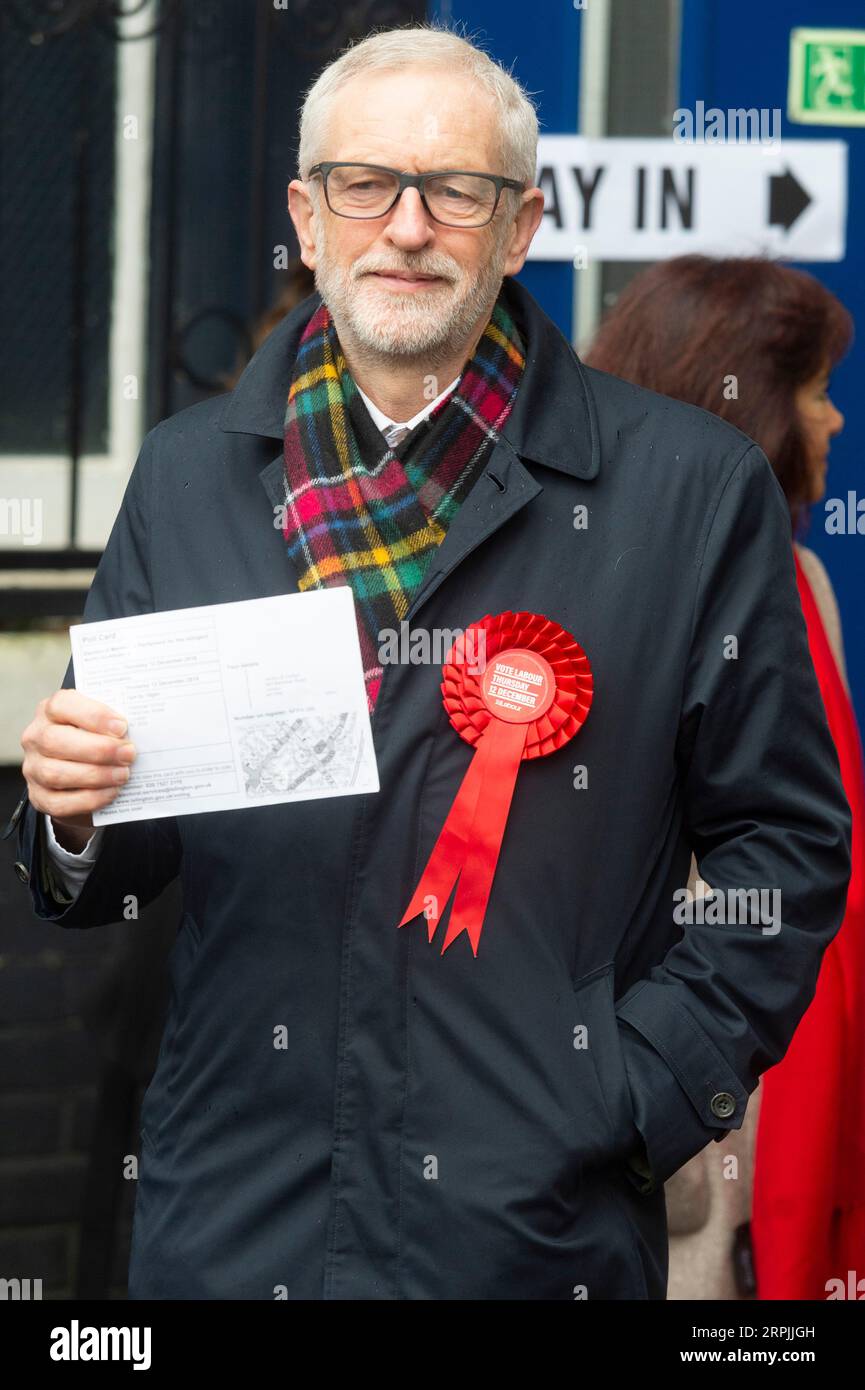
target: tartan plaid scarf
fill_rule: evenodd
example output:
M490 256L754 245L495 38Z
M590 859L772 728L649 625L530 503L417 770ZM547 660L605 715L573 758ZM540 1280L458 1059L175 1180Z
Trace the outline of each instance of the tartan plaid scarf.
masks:
M383 672L378 652L384 629L398 631L447 528L478 477L512 407L525 363L525 344L500 295L487 326L455 389L392 450L374 423L347 367L330 313L324 302L312 316L300 340L288 398L284 430L285 504L283 532L289 556L299 573L299 592L348 583L353 589L369 711L374 711Z

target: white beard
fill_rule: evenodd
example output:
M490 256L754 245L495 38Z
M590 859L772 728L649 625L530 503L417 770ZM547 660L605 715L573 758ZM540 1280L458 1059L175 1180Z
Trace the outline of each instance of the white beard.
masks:
M347 328L349 336L360 351L374 357L422 358L431 365L471 338L472 333L482 316L489 317L501 286L504 260L504 235L499 235L475 282L469 281L456 261L440 252L423 253L416 258L401 257L399 251L368 253L346 270L328 258L326 228L316 209L314 219L318 264L315 273L316 288L331 312L338 334ZM385 269L441 275L444 279L426 290L401 292L385 288L370 271Z

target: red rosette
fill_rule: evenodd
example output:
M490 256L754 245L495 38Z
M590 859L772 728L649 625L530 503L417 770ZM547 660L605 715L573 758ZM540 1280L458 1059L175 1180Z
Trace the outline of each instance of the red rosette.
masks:
M443 668L442 696L452 727L476 750L408 907L398 926L405 925L422 911L428 922L430 941L456 880L459 885L441 953L465 930L476 954L519 766L524 759L546 756L565 745L584 724L593 700L593 680L588 658L573 636L553 620L533 612L508 612L487 616L468 627L452 645Z
M514 648L530 650L546 660L556 678L553 700L548 710L529 724L522 759L548 755L564 745L577 733L587 717L593 698L592 672L586 654L570 633L553 620L534 613L508 611L497 615L488 615L471 626L453 642L443 666L442 695L451 724L465 741L476 747L494 716L485 701L481 689L481 672L476 672L479 653L478 635L484 630L485 653L481 653L485 666L500 652Z

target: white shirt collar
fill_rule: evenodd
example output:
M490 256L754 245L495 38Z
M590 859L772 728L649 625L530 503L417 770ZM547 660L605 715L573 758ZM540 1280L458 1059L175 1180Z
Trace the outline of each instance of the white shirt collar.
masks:
M435 408L453 389L459 383L461 373L439 395L408 421L395 422L383 413L358 385L357 388L374 422L386 437L396 429L407 428L411 430Z

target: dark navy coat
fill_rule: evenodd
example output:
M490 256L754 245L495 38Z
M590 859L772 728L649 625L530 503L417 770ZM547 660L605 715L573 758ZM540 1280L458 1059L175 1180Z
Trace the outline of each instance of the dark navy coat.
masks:
M456 630L503 610L532 610L560 622L586 650L594 673L595 699L584 727L564 749L521 766L477 958L464 934L441 956L448 912L430 945L424 919L396 929L473 754L446 718L439 665L387 665L372 725L382 789L376 794L113 825L79 899L66 908L48 892L39 818L27 801L18 808L18 855L37 916L74 928L122 921L126 895L148 902L179 873L185 903L171 962L173 993L156 1071L145 1097L129 1291L134 1299L663 1299L667 1280L664 1181L702 1147L739 1126L760 1073L781 1058L814 991L822 953L842 921L850 867L850 816L805 637L784 494L758 446L718 418L588 369L521 284L506 280L507 295L528 340L528 366L502 437L438 550L407 616L412 628ZM282 427L296 343L319 298L311 295L264 342L232 393L185 409L147 434L86 604L85 621L298 591L274 510L282 501ZM713 889L780 889L783 923L776 933L752 923L677 924L674 893L687 882L691 849ZM644 1182L629 1160L642 1152L653 1177Z

